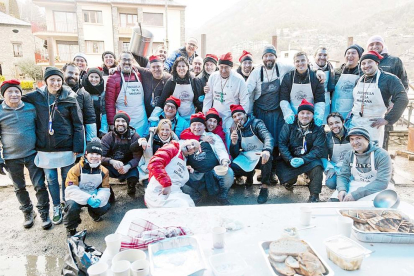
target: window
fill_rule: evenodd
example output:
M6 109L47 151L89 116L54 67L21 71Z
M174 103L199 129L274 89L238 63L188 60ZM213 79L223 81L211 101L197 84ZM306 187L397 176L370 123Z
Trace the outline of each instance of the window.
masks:
M164 26L163 21L163 13L152 13L144 12L143 15L143 24L153 26L157 26L162 27Z
M12 43L13 47L14 58L15 57L22 57L23 55L22 44L20 43Z
M102 24L102 12L100 11L90 11L87 10L83 11L84 22L87 23Z
M130 43L128 42L123 42L122 45L122 51L124 51L128 52L129 51L129 47Z
M77 33L77 24L76 15L75 13L67 12L62 12L54 11L55 29L56 32L62 32Z
M104 42L102 41L85 41L86 43L86 53L95 54L99 54L103 52L104 52Z
M65 62L70 62L75 54L79 52L79 47L77 42L73 41L56 41L57 45L57 51L59 58L60 61Z
M120 14L120 27L124 27L135 26L135 25L138 21L138 16L135 14Z
M284 55L285 58L288 58L289 56L288 52L287 54L286 52Z

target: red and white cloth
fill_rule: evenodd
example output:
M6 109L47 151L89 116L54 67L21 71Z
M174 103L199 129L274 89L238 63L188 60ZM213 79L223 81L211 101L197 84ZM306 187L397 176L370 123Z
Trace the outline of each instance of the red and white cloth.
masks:
M182 227L176 226L164 227L160 227L146 220L142 219L138 219L131 222L128 232L127 236L123 236L121 244L121 250L130 249L147 249L149 244L168 238L187 235L194 235L189 229Z

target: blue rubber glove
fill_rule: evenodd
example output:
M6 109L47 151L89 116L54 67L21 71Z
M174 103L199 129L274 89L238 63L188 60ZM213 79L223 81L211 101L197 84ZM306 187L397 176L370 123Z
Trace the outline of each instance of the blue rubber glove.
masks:
M87 204L93 208L98 208L101 202L99 199L92 197L90 197L87 202Z
M289 115L289 116L285 118L285 122L288 124L293 124L295 117L295 115L291 114L293 115Z
M149 121L150 125L150 127L157 127L159 122L160 121Z
M301 158L293 158L290 162L291 166L295 168L297 168L304 164L304 160Z

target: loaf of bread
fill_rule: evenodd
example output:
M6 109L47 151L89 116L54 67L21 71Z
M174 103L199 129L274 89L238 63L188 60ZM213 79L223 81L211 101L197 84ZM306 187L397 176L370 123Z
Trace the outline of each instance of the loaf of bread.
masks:
M279 255L285 255L297 257L299 254L310 251L309 247L305 242L295 238L286 237L272 242L269 246L269 254L281 256Z

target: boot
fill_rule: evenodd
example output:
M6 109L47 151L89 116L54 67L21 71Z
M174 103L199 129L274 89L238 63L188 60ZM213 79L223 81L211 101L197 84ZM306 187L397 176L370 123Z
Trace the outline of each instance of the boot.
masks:
M37 215L35 211L34 213L33 209L32 211L24 213L24 221L23 225L25 229L31 228L34 224L34 220Z
M136 191L136 185L138 181L138 179L134 177L132 178L127 179L127 194L131 196L135 195Z
M248 189L252 187L253 183L253 178L252 176L248 176L246 179L245 186L246 189Z
M50 220L49 213L47 212L43 212L45 213L41 213L40 216L42 220L42 228L45 230L50 229L52 225L52 221Z
M242 176L239 176L235 178L235 184L238 185L243 185L245 184L244 180Z
M278 178L275 172L272 172L270 180L270 184L273 185L277 185L278 183Z
M293 184L286 183L283 185L286 189L287 190L292 192L294 188L295 183Z
M262 175L261 172L257 175L257 179L260 183L262 179Z
M68 238L69 238L73 236L77 233L77 230L75 229L70 229L66 228L67 239Z
M109 202L110 204L114 204L115 202L115 195L113 190L111 186L110 189L110 195Z
M309 198L308 203L315 203L320 202L319 198L319 194L311 194Z
M268 198L268 188L261 188L260 191L259 195L257 199L257 201L259 204L263 204L267 202Z

